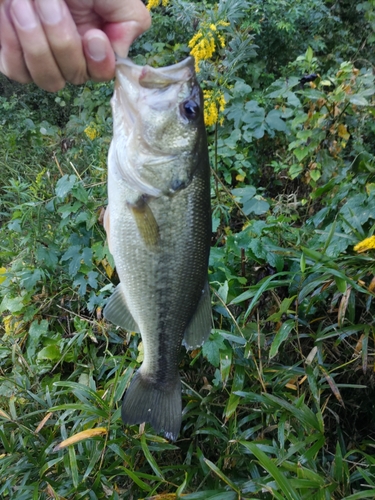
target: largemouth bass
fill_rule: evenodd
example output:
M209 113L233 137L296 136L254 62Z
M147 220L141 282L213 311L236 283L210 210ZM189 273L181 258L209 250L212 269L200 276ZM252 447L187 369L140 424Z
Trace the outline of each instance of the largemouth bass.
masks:
M177 440L182 418L181 383L178 368L181 342L189 349L200 346L208 336L211 328L211 305L207 274L211 229L210 192L210 172L203 112L203 96L195 75L193 58L189 58L176 65L157 69L135 65L128 58L117 61L115 91L111 101L113 116L113 135L108 158L108 206L105 217L105 225L110 250L114 258L120 282L104 309L104 317L127 330L141 333L144 351L143 363L133 378L123 400L122 417L125 424L150 423L156 432L163 432L168 439Z

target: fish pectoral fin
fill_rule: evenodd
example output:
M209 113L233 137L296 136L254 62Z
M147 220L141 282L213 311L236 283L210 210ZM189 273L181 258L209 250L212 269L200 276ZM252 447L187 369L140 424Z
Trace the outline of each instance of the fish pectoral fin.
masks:
M159 240L159 227L153 213L144 197L141 197L135 204L129 205L129 207L132 213L137 226L139 232L146 246L151 249L155 249L157 247Z
M184 337L182 342L188 351L189 350L199 347L207 340L210 334L212 325L211 312L211 299L208 281L207 280L202 293L202 296L199 302L196 310L185 331Z
M108 320L114 324L128 331L140 332L138 325L134 319L128 308L123 291L121 282L115 289L113 293L109 299L105 307L103 312L104 318Z
M109 207L107 206L105 210L103 220L104 228L106 232L108 245L110 251L111 251L110 244L111 246L110 239L110 218Z

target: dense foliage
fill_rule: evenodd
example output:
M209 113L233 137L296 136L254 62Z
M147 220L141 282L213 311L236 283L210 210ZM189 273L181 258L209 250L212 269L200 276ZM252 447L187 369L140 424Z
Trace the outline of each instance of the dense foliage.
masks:
M324 0L216 1L152 0L153 27L133 45L133 60L159 66L176 62L193 51L206 99L206 118L212 167L213 232L209 276L212 291L214 330L202 349L181 355L184 413L180 439L174 444L137 426L124 428L120 418L121 397L142 356L138 336L115 328L103 320L101 311L118 278L106 244L102 221L106 198L106 156L112 132L109 102L113 84L88 84L78 88L69 86L55 95L0 79L1 208L0 213L0 497L6 499L212 499L358 499L375 497L375 392L374 388L375 196L374 53L375 1Z

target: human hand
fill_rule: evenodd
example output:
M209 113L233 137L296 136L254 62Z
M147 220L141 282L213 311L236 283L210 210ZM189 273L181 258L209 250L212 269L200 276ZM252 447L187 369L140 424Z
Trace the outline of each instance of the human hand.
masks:
M80 84L89 79L104 81L113 78L115 69L115 52L122 57L126 57L131 43L151 25L149 12L140 0L0 0L0 71L12 79L22 83L34 82L43 89L50 91L56 91L64 87L66 82Z

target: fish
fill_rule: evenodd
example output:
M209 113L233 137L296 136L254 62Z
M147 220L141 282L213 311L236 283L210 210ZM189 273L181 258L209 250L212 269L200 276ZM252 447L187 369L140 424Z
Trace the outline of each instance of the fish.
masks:
M211 301L208 280L208 264L211 234L210 165L205 127L203 94L196 77L193 57L188 58L176 64L159 68L137 65L129 59L117 59L115 87L111 103L113 118L113 135L108 154L108 205L103 219L109 248L113 256L119 280L118 284L103 310L105 319L126 330L141 333L144 352L143 362L132 378L124 396L121 413L123 422L128 425L149 423L156 433L163 433L168 440L175 441L180 431L182 418L181 378L179 372L179 358L182 343L188 350L201 346L211 333Z

